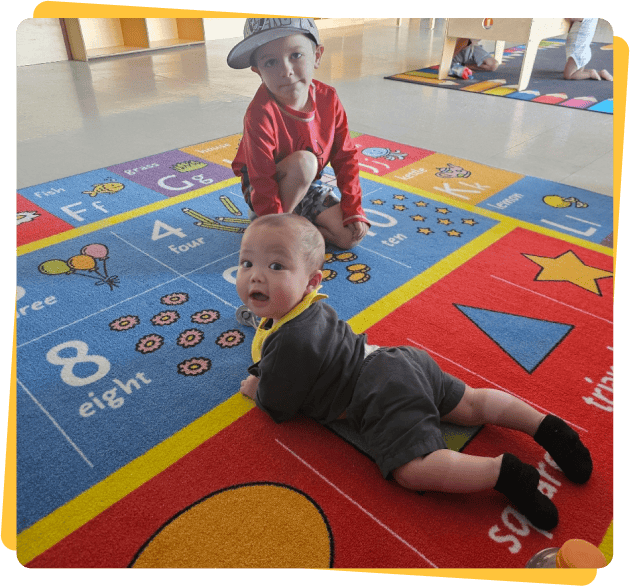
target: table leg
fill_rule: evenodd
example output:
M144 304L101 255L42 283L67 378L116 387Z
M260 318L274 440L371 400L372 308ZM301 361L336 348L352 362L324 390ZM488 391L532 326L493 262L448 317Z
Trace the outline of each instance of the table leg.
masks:
M535 41L529 41L526 45L518 86L518 91L523 91L528 85L536 57L539 44L539 40Z
M498 63L499 64L501 64L503 60L503 54L505 46L505 41L503 41L497 40L495 46L495 52L494 56Z
M446 79L452 62L455 48L457 40L457 37L451 37L445 36L442 55L438 75L438 79Z

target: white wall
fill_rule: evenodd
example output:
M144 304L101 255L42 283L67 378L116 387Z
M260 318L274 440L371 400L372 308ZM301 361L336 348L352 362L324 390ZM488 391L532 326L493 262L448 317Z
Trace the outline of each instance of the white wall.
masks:
M16 37L17 45L17 62L18 66L64 61L68 59L59 18L44 18L34 19L25 19L18 27ZM206 41L231 38L242 38L245 18L203 18L204 32ZM317 23L320 29L358 24L374 19L332 19L319 19ZM83 19L88 21L93 19Z
M205 41L238 37L243 38L243 30L245 22L245 18L204 18L203 21L205 37Z

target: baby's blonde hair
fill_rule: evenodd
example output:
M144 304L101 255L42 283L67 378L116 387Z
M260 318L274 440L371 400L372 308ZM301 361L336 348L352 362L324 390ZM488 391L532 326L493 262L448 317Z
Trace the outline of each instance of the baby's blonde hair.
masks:
M309 270L319 270L323 268L325 257L325 242L323 237L315 225L305 218L296 214L290 213L284 213L280 214L271 214L256 218L250 225L264 226L271 230L275 229L286 230L289 228L293 229L298 240L301 255Z

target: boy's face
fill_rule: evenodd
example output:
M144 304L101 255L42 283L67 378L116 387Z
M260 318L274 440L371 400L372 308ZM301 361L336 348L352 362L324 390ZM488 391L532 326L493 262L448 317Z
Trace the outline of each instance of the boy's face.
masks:
M260 227L253 225L245 232L241 245L239 264L236 282L238 295L245 305L258 316L278 320L300 303L304 296L315 289L321 283L322 271L308 268L300 251L299 237L293 227L281 230L274 227Z
M302 109L307 103L309 87L313 78L313 73L319 66L324 46L319 45L314 49L314 44L308 37L302 34L296 34L271 41L258 49L255 56L256 66L252 66L252 71L259 74L266 86L281 103L296 110Z

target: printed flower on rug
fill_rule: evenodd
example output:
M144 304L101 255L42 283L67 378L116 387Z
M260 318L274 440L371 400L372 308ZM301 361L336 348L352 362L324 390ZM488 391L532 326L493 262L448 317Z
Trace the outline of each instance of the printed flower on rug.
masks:
M210 359L202 357L197 358L192 358L178 364L177 368L179 373L186 376L193 376L202 375L210 369L212 364Z
M177 321L180 317L179 313L175 311L164 311L151 318L152 323L157 326L164 326L172 324Z
M216 344L223 348L229 348L237 346L243 342L246 336L241 332L237 330L231 330L223 333L215 340Z
M139 317L130 315L121 317L109 323L110 329L116 331L123 331L131 329L138 325L140 321Z
M220 318L220 312L213 310L203 310L196 313L191 316L191 321L195 323L202 324L209 324L216 321Z
M154 352L162 346L164 342L164 338L157 334L152 334L142 337L135 346L135 350L143 354L146 354Z
M185 331L180 334L177 340L177 344L185 348L189 348L201 343L204 338L204 333L197 329L190 329Z
M180 305L188 301L189 297L187 293L179 292L163 296L160 300L162 304L169 305Z

